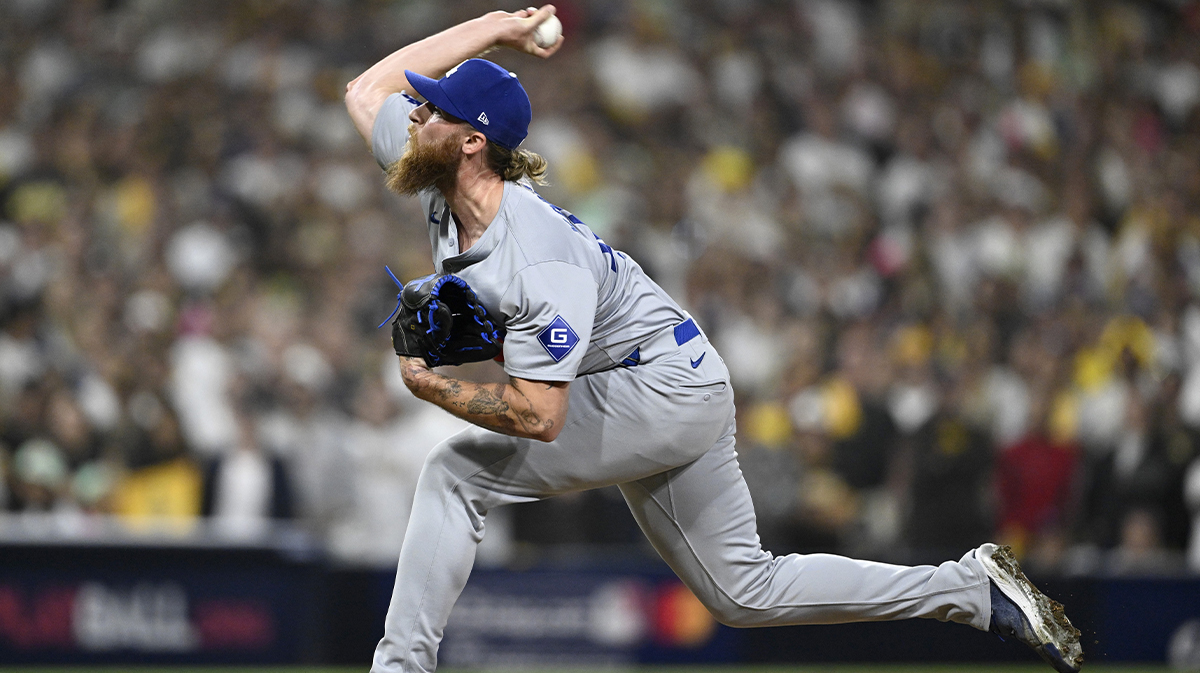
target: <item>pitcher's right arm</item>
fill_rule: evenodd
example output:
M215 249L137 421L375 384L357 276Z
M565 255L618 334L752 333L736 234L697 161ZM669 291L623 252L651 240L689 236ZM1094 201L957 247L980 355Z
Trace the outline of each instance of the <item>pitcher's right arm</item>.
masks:
M456 65L500 45L544 58L549 57L561 47L563 38L547 49L539 47L533 41L534 29L555 12L554 5L545 5L539 9L514 12L494 11L398 49L368 69L348 84L345 99L348 111L359 133L370 146L375 119L383 103L391 95L411 88L403 71L408 70L433 78L439 78Z

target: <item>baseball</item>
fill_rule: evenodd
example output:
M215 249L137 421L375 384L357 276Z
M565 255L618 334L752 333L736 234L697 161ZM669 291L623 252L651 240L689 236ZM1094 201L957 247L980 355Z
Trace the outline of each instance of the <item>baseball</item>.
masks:
M537 26L534 32L533 37L535 43L538 47L545 48L551 48L557 41L562 32L562 25L559 19L552 14L549 18Z

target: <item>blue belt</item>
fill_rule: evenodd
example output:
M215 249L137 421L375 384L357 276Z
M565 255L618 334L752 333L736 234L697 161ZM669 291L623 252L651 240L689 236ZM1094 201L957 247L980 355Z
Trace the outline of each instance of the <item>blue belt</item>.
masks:
M685 321L675 326L673 330L676 344L680 346L692 340L700 335L700 331L693 319L689 318ZM640 365L640 347L638 347L620 363L627 367L634 367Z

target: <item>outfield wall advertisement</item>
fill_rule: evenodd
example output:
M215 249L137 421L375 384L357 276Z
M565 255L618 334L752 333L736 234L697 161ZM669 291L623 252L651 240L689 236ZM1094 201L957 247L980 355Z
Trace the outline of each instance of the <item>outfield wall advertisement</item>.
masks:
M476 571L452 611L439 657L445 665L460 667L510 667L518 665L626 665L650 662L734 662L738 657L736 632L717 624L702 604L672 575L637 573Z
M331 568L312 548L263 548L31 545L0 545L0 664L256 664L335 663L366 666L381 632L395 572ZM459 668L518 668L530 666L630 666L653 663L986 662L1035 660L1028 649L962 625L923 620L898 622L737 630L721 626L665 566L648 562L624 567L548 567L525 570L476 569L450 616L439 658L444 665ZM1200 577L1130 579L1095 577L1038 581L1052 595L1062 599L1082 633L1089 662L1164 661L1169 649L1200 657Z
M312 645L320 619L314 574L319 568L310 561L293 562L272 552L237 550L228 551L137 548L25 549L2 549L5 562L0 564L0 663L79 662L184 662L239 663L303 661L318 656Z

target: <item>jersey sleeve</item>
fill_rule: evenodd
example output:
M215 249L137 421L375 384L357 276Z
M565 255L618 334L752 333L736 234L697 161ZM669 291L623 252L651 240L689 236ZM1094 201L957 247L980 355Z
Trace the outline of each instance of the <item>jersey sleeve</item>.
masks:
M392 94L385 100L376 117L372 131L372 152L380 166L385 169L401 157L408 140L409 113L421 104L404 92Z
M556 261L531 265L519 272L501 299L501 311L506 317L507 332L503 346L505 371L511 376L533 380L556 381L570 381L575 378L589 343L595 315L598 287L589 271L569 263Z

